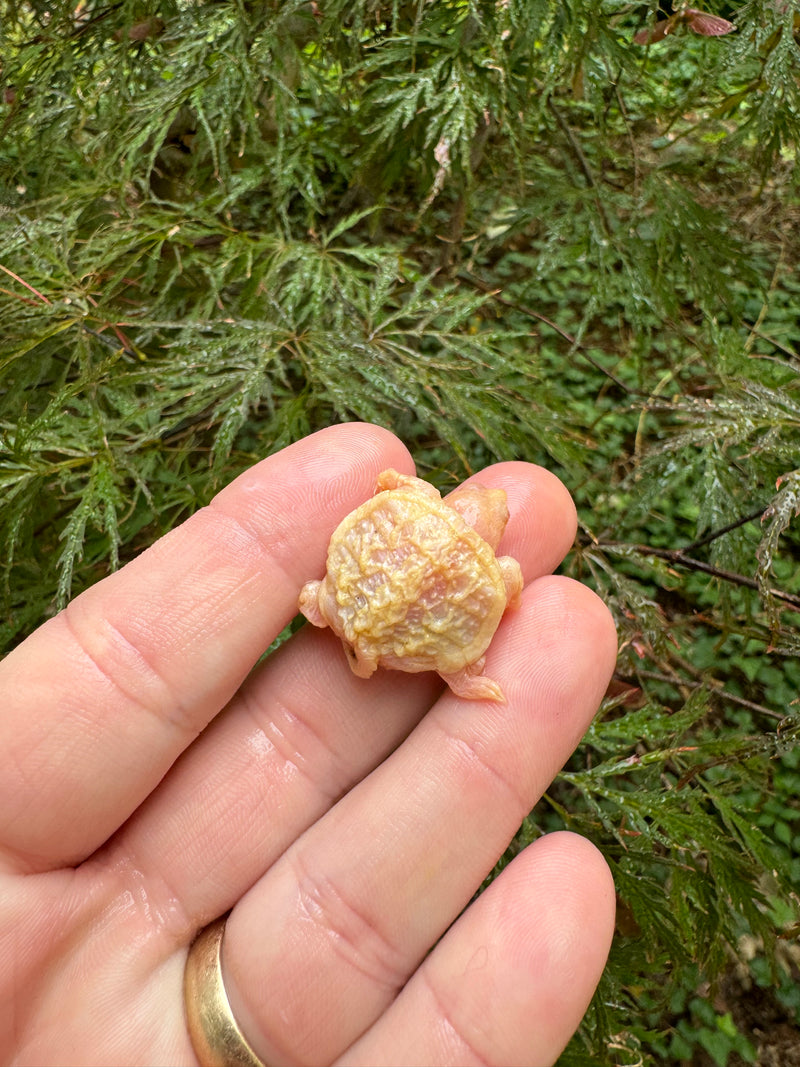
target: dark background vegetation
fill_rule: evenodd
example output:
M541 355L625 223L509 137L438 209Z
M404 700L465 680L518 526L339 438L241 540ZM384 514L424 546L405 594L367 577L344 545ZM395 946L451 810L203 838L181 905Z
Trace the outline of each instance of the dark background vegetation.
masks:
M607 700L580 749L524 825L507 858L539 833L567 825L596 841L612 865L619 895L618 936L601 990L562 1064L798 1064L798 808L797 694L800 671L798 548L800 385L798 134L800 130L800 18L791 0L765 0L692 9L608 0L319 0L315 3L232 0L5 0L0 44L0 642L6 651L72 596L173 527L254 460L334 420L369 419L390 427L410 445L422 473L443 488L497 458L523 458L550 466L574 493L582 523L565 571L597 588L617 616L619 667Z

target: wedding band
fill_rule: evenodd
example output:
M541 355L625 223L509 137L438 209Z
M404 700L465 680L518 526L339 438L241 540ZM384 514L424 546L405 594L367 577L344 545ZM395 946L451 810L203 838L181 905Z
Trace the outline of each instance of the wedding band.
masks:
M213 922L199 932L189 949L184 972L184 995L188 1029L194 1049L201 1067L265 1067L239 1028L231 1009L222 979L221 962L221 947L227 916Z

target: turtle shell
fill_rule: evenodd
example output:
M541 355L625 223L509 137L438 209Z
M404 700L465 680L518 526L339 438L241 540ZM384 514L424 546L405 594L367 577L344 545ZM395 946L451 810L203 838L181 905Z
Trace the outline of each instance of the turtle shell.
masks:
M504 578L492 547L428 484L414 479L416 483L379 492L343 520L332 535L327 556L327 572L318 593L318 607L325 621L352 650L354 671L367 677L378 665L413 672L433 669L443 674L455 673L480 659L491 641L508 602Z

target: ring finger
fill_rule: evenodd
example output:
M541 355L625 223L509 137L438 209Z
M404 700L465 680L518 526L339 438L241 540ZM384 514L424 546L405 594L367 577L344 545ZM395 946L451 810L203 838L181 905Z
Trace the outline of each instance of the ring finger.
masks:
M233 1010L256 1051L267 1063L328 1062L336 1058L381 1016L431 947L467 903L527 813L577 743L601 697L614 663L616 637L606 608L586 589L565 579L543 577L526 590L520 612L504 621L486 667L505 689L508 705L486 709L445 694L399 749L307 831L233 909L223 948L223 968Z

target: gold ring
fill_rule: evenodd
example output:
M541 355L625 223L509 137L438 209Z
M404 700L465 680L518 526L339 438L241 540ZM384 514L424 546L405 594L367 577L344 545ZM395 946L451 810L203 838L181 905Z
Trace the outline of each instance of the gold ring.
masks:
M213 922L199 932L189 949L184 972L184 995L189 1034L201 1067L265 1067L239 1028L232 1012L222 979L221 962L221 947L227 916Z

